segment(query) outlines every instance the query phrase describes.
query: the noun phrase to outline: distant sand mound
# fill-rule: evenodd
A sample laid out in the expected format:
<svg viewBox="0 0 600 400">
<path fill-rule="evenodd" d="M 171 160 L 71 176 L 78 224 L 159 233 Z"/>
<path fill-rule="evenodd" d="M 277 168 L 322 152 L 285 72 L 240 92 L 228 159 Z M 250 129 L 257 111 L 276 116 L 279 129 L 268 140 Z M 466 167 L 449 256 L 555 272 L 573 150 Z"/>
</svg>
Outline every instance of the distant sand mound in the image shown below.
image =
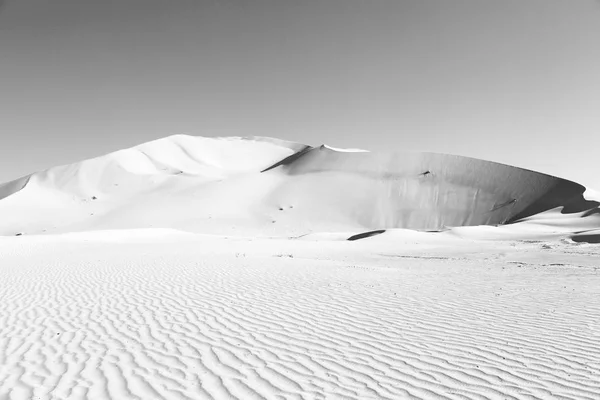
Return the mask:
<svg viewBox="0 0 600 400">
<path fill-rule="evenodd" d="M 400 228 L 435 231 L 460 226 L 511 224 L 524 219 L 535 225 L 557 217 L 569 226 L 560 229 L 575 232 L 600 228 L 599 202 L 584 198 L 585 187 L 573 182 L 528 170 L 466 157 L 429 153 L 372 153 L 354 149 L 346 150 L 325 146 L 315 147 L 263 137 L 241 138 L 206 138 L 176 135 L 78 163 L 52 168 L 0 186 L 0 235 L 83 231 L 103 229 L 169 228 L 208 233 L 246 235 L 300 235 L 313 232 L 356 232 Z"/>
</svg>

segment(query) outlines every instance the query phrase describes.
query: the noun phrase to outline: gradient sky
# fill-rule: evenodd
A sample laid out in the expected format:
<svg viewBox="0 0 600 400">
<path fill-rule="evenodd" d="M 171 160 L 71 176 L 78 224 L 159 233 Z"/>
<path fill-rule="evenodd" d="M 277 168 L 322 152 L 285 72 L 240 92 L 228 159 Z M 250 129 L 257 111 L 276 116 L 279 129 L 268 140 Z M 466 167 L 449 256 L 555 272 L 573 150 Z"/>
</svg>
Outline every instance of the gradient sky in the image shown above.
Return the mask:
<svg viewBox="0 0 600 400">
<path fill-rule="evenodd" d="M 357 147 L 372 150 L 417 150 L 459 154 L 507 163 L 557 175 L 600 189 L 600 1 L 590 0 L 237 0 L 0 0 L 0 183 L 48 167 L 77 161 L 173 134 L 213 136 L 270 136 L 316 145 L 324 143 L 339 147 Z"/>
</svg>

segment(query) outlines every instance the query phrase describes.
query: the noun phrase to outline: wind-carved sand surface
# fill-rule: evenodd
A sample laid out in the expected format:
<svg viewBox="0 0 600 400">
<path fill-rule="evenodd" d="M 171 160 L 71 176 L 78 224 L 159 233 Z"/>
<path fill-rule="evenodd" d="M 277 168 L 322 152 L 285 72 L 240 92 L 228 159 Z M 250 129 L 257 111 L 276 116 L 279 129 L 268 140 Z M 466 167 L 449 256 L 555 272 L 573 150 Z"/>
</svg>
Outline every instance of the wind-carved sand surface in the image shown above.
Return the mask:
<svg viewBox="0 0 600 400">
<path fill-rule="evenodd" d="M 267 138 L 199 138 L 177 135 L 70 165 L 55 167 L 0 185 L 0 399 L 142 399 L 600 399 L 600 194 L 573 182 L 510 166 L 458 156 L 427 153 L 378 154 L 328 146 L 315 147 Z"/>
<path fill-rule="evenodd" d="M 0 399 L 10 399 L 548 399 L 598 399 L 600 395 L 600 246 L 570 241 L 477 241 L 460 238 L 454 233 L 391 232 L 354 242 L 342 240 L 342 235 L 318 235 L 295 240 L 216 237 L 163 230 L 140 230 L 45 236 L 0 238 Z"/>
</svg>

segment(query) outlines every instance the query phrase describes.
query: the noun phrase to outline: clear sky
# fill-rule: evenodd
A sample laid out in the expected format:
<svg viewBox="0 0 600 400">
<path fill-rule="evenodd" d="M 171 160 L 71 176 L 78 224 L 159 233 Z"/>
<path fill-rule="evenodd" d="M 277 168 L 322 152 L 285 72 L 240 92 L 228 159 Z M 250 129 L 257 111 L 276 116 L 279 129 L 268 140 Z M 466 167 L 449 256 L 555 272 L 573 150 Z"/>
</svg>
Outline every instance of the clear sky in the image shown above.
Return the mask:
<svg viewBox="0 0 600 400">
<path fill-rule="evenodd" d="M 0 182 L 48 167 L 77 161 L 176 133 L 210 136 L 270 136 L 316 145 L 325 143 L 338 147 L 357 147 L 372 150 L 410 150 L 443 152 L 478 157 L 550 173 L 600 188 L 600 2 L 591 0 L 97 0 L 0 0 Z"/>
</svg>

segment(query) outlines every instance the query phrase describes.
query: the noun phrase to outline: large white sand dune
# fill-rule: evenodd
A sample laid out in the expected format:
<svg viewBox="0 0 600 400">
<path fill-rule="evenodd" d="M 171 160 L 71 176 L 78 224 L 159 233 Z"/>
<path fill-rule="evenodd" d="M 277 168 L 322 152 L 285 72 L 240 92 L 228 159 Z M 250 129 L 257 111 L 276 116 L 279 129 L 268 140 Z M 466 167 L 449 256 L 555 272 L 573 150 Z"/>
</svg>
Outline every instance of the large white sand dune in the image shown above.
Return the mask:
<svg viewBox="0 0 600 400">
<path fill-rule="evenodd" d="M 545 212 L 562 218 L 560 223 L 566 233 L 600 228 L 600 215 L 594 212 L 600 203 L 584 199 L 585 188 L 579 184 L 543 174 L 509 166 L 465 157 L 428 153 L 373 153 L 338 149 L 328 146 L 314 147 L 268 138 L 207 138 L 176 135 L 79 163 L 53 168 L 0 186 L 0 234 L 7 235 L 131 228 L 173 228 L 204 233 L 291 236 L 323 231 L 327 232 L 401 228 L 428 230 L 440 230 L 457 226 L 492 225 L 510 223 Z"/>
</svg>

